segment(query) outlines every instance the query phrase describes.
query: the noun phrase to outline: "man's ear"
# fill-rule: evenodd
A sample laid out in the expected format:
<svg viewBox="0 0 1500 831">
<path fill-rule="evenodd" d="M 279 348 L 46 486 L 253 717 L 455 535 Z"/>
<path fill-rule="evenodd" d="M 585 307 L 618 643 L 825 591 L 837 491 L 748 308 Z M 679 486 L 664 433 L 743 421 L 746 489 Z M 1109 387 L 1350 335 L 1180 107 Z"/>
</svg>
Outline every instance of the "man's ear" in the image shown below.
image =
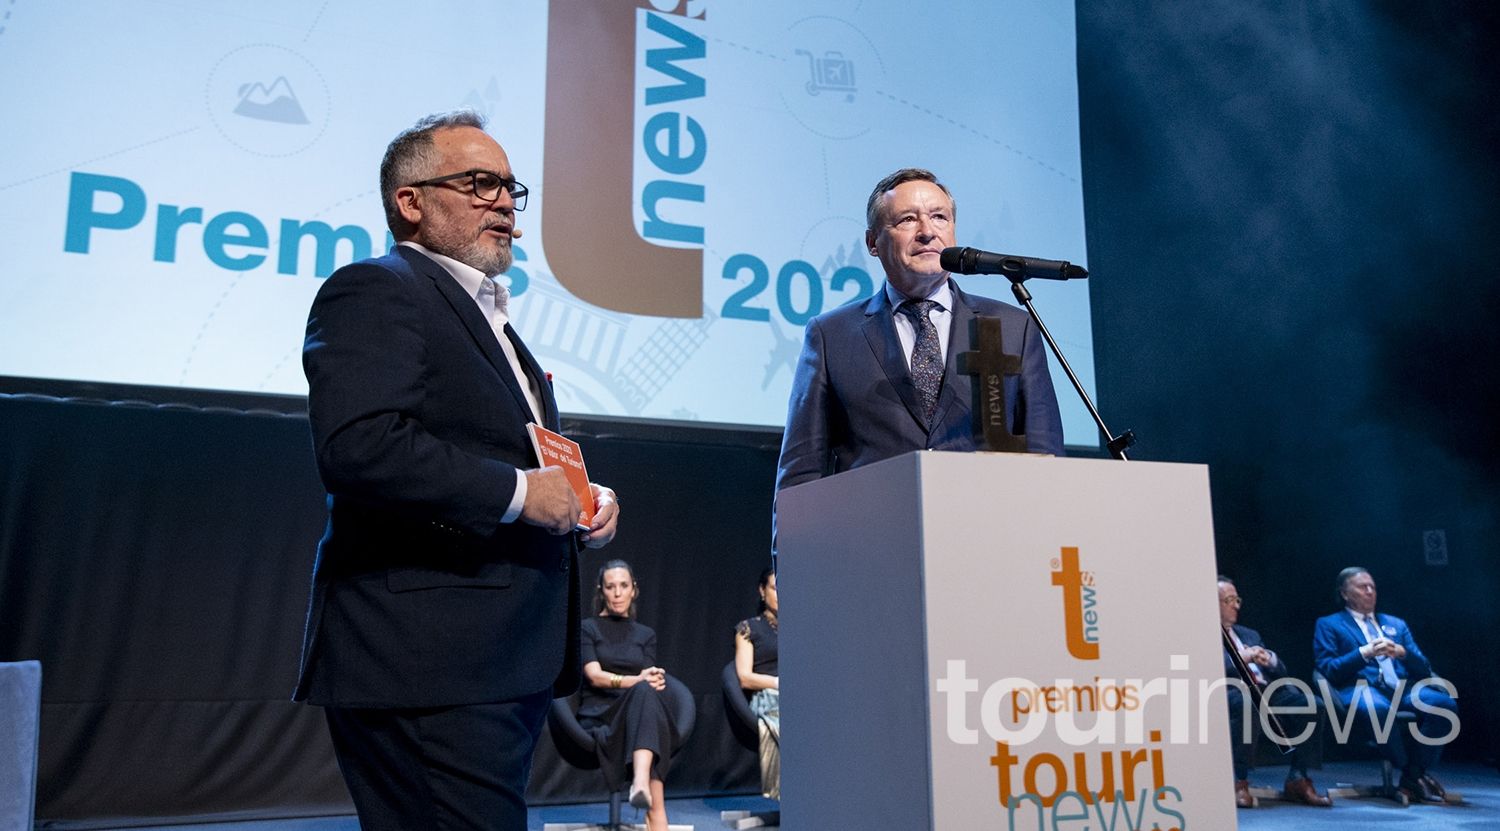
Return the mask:
<svg viewBox="0 0 1500 831">
<path fill-rule="evenodd" d="M 393 195 L 394 201 L 398 211 L 404 220 L 413 226 L 419 226 L 422 216 L 422 212 L 419 201 L 417 188 L 408 186 L 397 189 Z"/>
<path fill-rule="evenodd" d="M 867 230 L 865 233 L 865 240 L 867 249 L 872 256 L 878 256 L 876 242 L 879 234 L 873 230 Z"/>
</svg>

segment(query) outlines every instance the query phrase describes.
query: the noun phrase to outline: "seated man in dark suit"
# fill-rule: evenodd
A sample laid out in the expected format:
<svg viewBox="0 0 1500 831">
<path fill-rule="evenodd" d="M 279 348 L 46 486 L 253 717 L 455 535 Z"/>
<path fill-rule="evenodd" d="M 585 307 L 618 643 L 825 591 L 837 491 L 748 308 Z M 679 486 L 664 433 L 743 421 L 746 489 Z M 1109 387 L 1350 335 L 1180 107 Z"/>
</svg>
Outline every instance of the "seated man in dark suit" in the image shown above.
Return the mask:
<svg viewBox="0 0 1500 831">
<path fill-rule="evenodd" d="M 1220 574 L 1217 584 L 1221 625 L 1229 631 L 1241 657 L 1249 668 L 1256 684 L 1264 688 L 1272 682 L 1287 675 L 1287 668 L 1276 653 L 1264 647 L 1259 633 L 1237 623 L 1242 601 L 1232 580 Z M 1307 734 L 1286 757 L 1289 767 L 1282 798 L 1313 806 L 1328 807 L 1332 805 L 1330 797 L 1318 793 L 1308 775 L 1308 739 L 1313 739 L 1319 723 L 1316 711 L 1307 714 L 1278 712 L 1277 716 L 1286 732 L 1285 738 L 1294 740 Z M 1246 730 L 1247 704 L 1244 691 L 1231 685 L 1226 691 L 1229 708 L 1230 734 L 1234 768 L 1236 805 L 1245 809 L 1254 805 L 1249 791 L 1248 772 L 1253 755 L 1255 729 Z M 1277 708 L 1306 708 L 1309 702 L 1308 693 L 1297 684 L 1277 685 L 1265 701 Z M 1226 676 L 1233 678 L 1240 677 L 1226 649 L 1224 657 Z M 1248 723 L 1259 727 L 1260 719 L 1251 717 Z"/>
<path fill-rule="evenodd" d="M 1402 772 L 1400 786 L 1408 798 L 1437 802 L 1443 799 L 1444 789 L 1428 771 L 1438 762 L 1443 745 L 1458 732 L 1457 704 L 1441 687 L 1451 691 L 1446 682 L 1436 685 L 1420 685 L 1421 680 L 1433 677 L 1430 664 L 1416 644 L 1406 623 L 1397 617 L 1375 613 L 1377 593 L 1373 577 L 1362 567 L 1348 567 L 1338 574 L 1337 592 L 1346 609 L 1317 620 L 1313 643 L 1315 664 L 1345 705 L 1356 711 L 1353 717 L 1357 725 L 1385 724 L 1393 701 L 1399 701 L 1398 710 L 1416 713 L 1417 749 L 1409 754 L 1404 738 L 1394 729 L 1380 746 L 1383 756 Z"/>
</svg>

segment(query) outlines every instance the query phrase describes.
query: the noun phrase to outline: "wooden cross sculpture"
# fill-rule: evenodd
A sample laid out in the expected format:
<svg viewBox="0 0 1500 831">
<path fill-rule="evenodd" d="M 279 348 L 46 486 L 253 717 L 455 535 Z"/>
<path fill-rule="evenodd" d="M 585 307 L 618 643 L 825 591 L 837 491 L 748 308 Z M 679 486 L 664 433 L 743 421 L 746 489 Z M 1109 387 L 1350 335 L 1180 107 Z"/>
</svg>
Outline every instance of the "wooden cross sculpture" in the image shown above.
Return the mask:
<svg viewBox="0 0 1500 831">
<path fill-rule="evenodd" d="M 981 428 L 985 443 L 991 451 L 1027 453 L 1026 436 L 1011 433 L 1007 423 L 1004 377 L 1020 375 L 1021 369 L 1021 356 L 1004 353 L 1002 345 L 1001 319 L 994 317 L 977 317 L 970 321 L 970 342 L 978 348 L 958 354 L 957 368 L 959 373 L 975 376 L 973 387 L 974 394 L 972 416 Z"/>
</svg>

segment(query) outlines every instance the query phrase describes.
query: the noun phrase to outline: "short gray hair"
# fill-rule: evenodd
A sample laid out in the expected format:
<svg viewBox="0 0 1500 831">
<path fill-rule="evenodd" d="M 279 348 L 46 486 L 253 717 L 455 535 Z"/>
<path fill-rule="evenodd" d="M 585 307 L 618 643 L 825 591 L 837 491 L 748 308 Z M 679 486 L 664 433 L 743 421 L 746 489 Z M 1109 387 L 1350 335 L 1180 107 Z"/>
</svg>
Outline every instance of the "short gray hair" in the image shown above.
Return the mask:
<svg viewBox="0 0 1500 831">
<path fill-rule="evenodd" d="M 395 205 L 394 194 L 397 189 L 427 177 L 438 161 L 434 148 L 433 135 L 440 130 L 468 127 L 484 130 L 487 118 L 472 109 L 461 109 L 427 116 L 394 138 L 388 146 L 380 167 L 380 193 L 389 228 L 398 239 L 404 237 L 411 230 Z"/>
<path fill-rule="evenodd" d="M 1336 591 L 1338 602 L 1342 604 L 1347 604 L 1347 600 L 1344 597 L 1344 591 L 1349 581 L 1360 574 L 1370 574 L 1366 568 L 1358 566 L 1352 566 L 1344 569 L 1339 573 L 1336 583 Z"/>
<path fill-rule="evenodd" d="M 953 215 L 952 219 L 956 219 L 956 202 L 947 187 L 937 180 L 936 175 L 924 169 L 914 168 L 903 168 L 881 179 L 876 185 L 867 202 L 867 230 L 876 231 L 880 222 L 883 205 L 881 198 L 885 193 L 904 183 L 914 181 L 925 181 L 934 184 L 948 196 Z"/>
</svg>

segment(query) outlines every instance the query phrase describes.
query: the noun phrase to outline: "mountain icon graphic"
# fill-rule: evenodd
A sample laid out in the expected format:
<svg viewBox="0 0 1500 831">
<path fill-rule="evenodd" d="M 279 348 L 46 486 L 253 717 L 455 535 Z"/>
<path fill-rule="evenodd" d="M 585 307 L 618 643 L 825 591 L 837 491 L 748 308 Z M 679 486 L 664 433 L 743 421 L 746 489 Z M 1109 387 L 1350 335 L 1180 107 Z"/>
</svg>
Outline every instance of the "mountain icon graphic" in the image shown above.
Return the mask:
<svg viewBox="0 0 1500 831">
<path fill-rule="evenodd" d="M 260 120 L 288 124 L 306 124 L 310 123 L 288 81 L 283 76 L 277 78 L 269 87 L 259 82 L 241 84 L 238 90 L 240 101 L 233 111 L 237 115 Z"/>
</svg>

